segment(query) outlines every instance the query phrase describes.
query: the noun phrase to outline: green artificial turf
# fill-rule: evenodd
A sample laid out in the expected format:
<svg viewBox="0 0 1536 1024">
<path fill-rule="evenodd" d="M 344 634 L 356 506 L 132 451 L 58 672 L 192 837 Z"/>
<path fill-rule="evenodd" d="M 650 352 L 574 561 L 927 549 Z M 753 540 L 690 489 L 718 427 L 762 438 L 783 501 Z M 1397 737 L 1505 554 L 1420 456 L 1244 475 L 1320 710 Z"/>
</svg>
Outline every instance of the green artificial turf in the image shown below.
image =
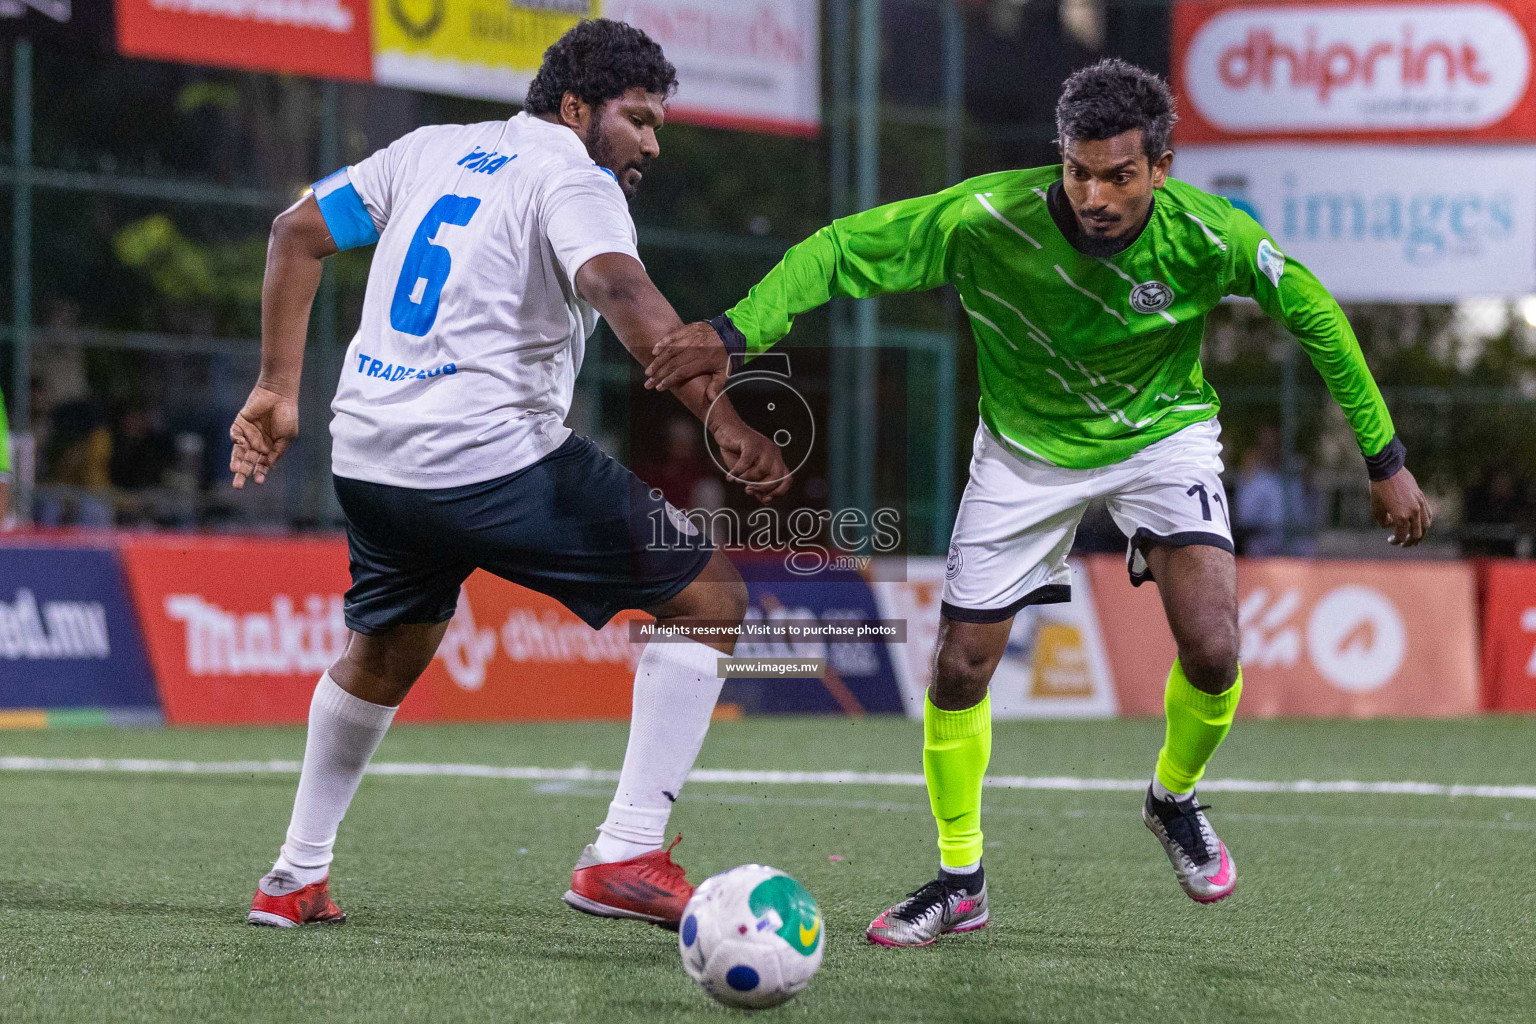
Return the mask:
<svg viewBox="0 0 1536 1024">
<path fill-rule="evenodd" d="M 934 829 L 918 786 L 692 784 L 672 817 L 685 840 L 675 853 L 695 881 L 744 861 L 768 862 L 795 875 L 817 896 L 827 921 L 828 949 L 821 973 L 805 993 L 767 1018 L 825 1021 L 1307 1021 L 1536 1021 L 1536 800 L 1407 796 L 1211 794 L 1212 818 L 1234 855 L 1242 882 L 1231 901 L 1202 908 L 1180 894 L 1161 849 L 1140 824 L 1136 793 L 988 790 L 985 819 L 993 926 L 922 950 L 891 950 L 864 945 L 861 930 L 873 915 L 932 875 Z M 609 785 L 443 777 L 369 777 L 341 830 L 332 890 L 351 918 L 344 926 L 279 932 L 243 924 L 252 888 L 282 842 L 295 776 L 0 772 L 5 868 L 0 874 L 0 1021 L 497 1021 L 518 1022 L 723 1021 L 739 1014 L 713 1004 L 682 972 L 673 935 L 644 925 L 588 919 L 559 903 L 575 857 L 605 812 Z M 1536 784 L 1536 720 L 1491 719 L 1448 722 L 1241 722 L 1211 771 L 1212 778 L 1413 780 L 1443 783 Z M 901 720 L 760 719 L 714 726 L 701 767 L 919 771 L 921 726 Z M 397 727 L 376 760 L 617 768 L 624 748 L 623 724 Z M 999 723 L 994 774 L 1146 777 L 1161 733 L 1157 722 Z M 300 758 L 302 730 L 85 730 L 0 734 L 0 755 L 227 760 Z"/>
</svg>

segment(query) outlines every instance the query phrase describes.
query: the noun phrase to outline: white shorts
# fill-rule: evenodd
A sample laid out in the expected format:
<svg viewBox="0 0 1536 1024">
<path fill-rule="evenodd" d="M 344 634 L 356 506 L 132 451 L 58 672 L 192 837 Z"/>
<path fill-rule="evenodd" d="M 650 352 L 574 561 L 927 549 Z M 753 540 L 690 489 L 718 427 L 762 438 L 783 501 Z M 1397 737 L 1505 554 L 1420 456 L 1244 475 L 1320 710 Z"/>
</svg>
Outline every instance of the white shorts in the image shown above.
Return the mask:
<svg viewBox="0 0 1536 1024">
<path fill-rule="evenodd" d="M 1011 452 L 982 425 L 976 433 L 968 483 L 958 510 L 947 559 L 942 614 L 951 620 L 986 623 L 1005 620 L 1027 605 L 1070 601 L 1071 574 L 1066 562 L 1081 517 L 1092 498 L 1105 498 L 1112 517 L 1129 539 L 1126 565 L 1136 586 L 1152 578 L 1144 553 L 1152 546 L 1212 545 L 1234 552 L 1227 501 L 1223 486 L 1219 423 L 1214 418 L 1185 428 L 1119 463 L 1098 469 L 1060 468 Z"/>
</svg>

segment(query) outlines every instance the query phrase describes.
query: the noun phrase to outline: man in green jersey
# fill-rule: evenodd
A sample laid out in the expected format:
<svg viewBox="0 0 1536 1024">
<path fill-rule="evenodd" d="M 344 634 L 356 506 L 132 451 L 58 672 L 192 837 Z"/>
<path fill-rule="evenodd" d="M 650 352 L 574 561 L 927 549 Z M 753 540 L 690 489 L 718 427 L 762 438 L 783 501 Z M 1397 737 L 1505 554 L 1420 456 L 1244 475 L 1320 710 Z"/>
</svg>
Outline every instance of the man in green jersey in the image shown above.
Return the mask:
<svg viewBox="0 0 1536 1024">
<path fill-rule="evenodd" d="M 1194 787 L 1230 727 L 1241 690 L 1235 563 L 1220 455 L 1217 395 L 1203 377 L 1199 357 L 1207 313 L 1226 295 L 1250 296 L 1300 340 L 1356 434 L 1369 473 L 1373 513 L 1398 544 L 1416 544 L 1430 523 L 1430 513 L 1351 328 L 1337 304 L 1309 271 L 1281 251 L 1258 223 L 1226 201 L 1169 177 L 1174 103 L 1162 79 L 1121 61 L 1108 59 L 1069 77 L 1056 110 L 1062 165 L 981 176 L 931 196 L 899 202 L 834 222 L 794 248 L 740 303 L 710 325 L 689 325 L 660 346 L 648 373 L 651 386 L 666 389 L 705 373 L 722 387 L 729 352 L 761 353 L 787 334 L 795 316 L 838 296 L 861 297 L 955 285 L 971 323 L 978 353 L 981 421 L 949 551 L 934 674 L 925 705 L 924 769 L 939 834 L 939 876 L 878 916 L 867 930 L 873 942 L 905 946 L 980 927 L 989 920 L 979 821 L 982 781 L 992 745 L 988 685 L 1020 608 L 1070 599 L 1068 555 L 1078 521 L 1091 498 L 1103 498 L 1129 540 L 1128 565 L 1133 583 L 1155 580 L 1179 651 L 1166 686 L 1166 734 L 1143 805 L 1143 821 L 1162 843 L 1185 893 L 1204 904 L 1225 898 L 1237 883 L 1235 864 L 1195 798 Z"/>
<path fill-rule="evenodd" d="M 0 394 L 0 524 L 8 518 L 10 512 L 13 481 L 11 449 L 7 418 L 2 394 Z"/>
</svg>

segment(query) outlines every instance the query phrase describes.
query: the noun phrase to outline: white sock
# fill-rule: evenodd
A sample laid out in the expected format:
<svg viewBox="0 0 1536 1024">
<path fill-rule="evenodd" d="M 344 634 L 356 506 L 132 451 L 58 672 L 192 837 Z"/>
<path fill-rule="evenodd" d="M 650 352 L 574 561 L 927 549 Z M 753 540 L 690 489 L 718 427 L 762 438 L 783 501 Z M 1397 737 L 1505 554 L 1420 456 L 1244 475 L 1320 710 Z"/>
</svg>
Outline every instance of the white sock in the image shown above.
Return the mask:
<svg viewBox="0 0 1536 1024">
<path fill-rule="evenodd" d="M 367 765 L 398 709 L 367 702 L 344 691 L 326 673 L 321 676 L 310 705 L 305 755 L 290 825 L 274 869 L 290 871 L 302 886 L 327 877 L 338 829 Z"/>
<path fill-rule="evenodd" d="M 941 864 L 940 866 L 943 873 L 953 875 L 968 875 L 973 874 L 979 870 L 982 862 L 978 861 L 968 865 L 959 867 L 953 867 Z"/>
<path fill-rule="evenodd" d="M 670 811 L 702 745 L 724 680 L 717 677 L 720 652 L 697 641 L 648 643 L 638 663 L 634 686 L 632 718 L 626 754 L 617 790 L 595 844 L 598 855 L 608 862 L 624 860 L 661 848 Z"/>
<path fill-rule="evenodd" d="M 1154 774 L 1151 785 L 1154 798 L 1161 801 L 1180 801 L 1188 799 L 1193 790 L 1181 792 L 1174 792 L 1165 787 Z"/>
</svg>

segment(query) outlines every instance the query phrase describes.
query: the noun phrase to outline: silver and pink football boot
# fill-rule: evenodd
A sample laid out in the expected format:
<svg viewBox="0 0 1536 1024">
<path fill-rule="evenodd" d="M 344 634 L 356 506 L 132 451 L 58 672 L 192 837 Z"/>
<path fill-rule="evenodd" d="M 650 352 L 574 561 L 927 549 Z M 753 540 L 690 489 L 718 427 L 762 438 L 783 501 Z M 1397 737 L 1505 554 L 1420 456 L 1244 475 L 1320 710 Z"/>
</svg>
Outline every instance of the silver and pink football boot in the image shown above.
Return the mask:
<svg viewBox="0 0 1536 1024">
<path fill-rule="evenodd" d="M 867 928 L 866 935 L 870 942 L 889 947 L 925 946 L 932 943 L 942 934 L 968 932 L 984 927 L 990 920 L 985 876 L 958 876 L 942 874 L 911 894 L 906 899 L 883 912 Z"/>
<path fill-rule="evenodd" d="M 1183 800 L 1157 800 L 1149 786 L 1142 810 L 1142 820 L 1163 845 L 1181 887 L 1190 898 L 1203 904 L 1217 903 L 1232 894 L 1237 882 L 1237 871 L 1227 848 L 1215 833 L 1204 813 L 1210 807 L 1199 804 L 1194 794 Z"/>
</svg>

